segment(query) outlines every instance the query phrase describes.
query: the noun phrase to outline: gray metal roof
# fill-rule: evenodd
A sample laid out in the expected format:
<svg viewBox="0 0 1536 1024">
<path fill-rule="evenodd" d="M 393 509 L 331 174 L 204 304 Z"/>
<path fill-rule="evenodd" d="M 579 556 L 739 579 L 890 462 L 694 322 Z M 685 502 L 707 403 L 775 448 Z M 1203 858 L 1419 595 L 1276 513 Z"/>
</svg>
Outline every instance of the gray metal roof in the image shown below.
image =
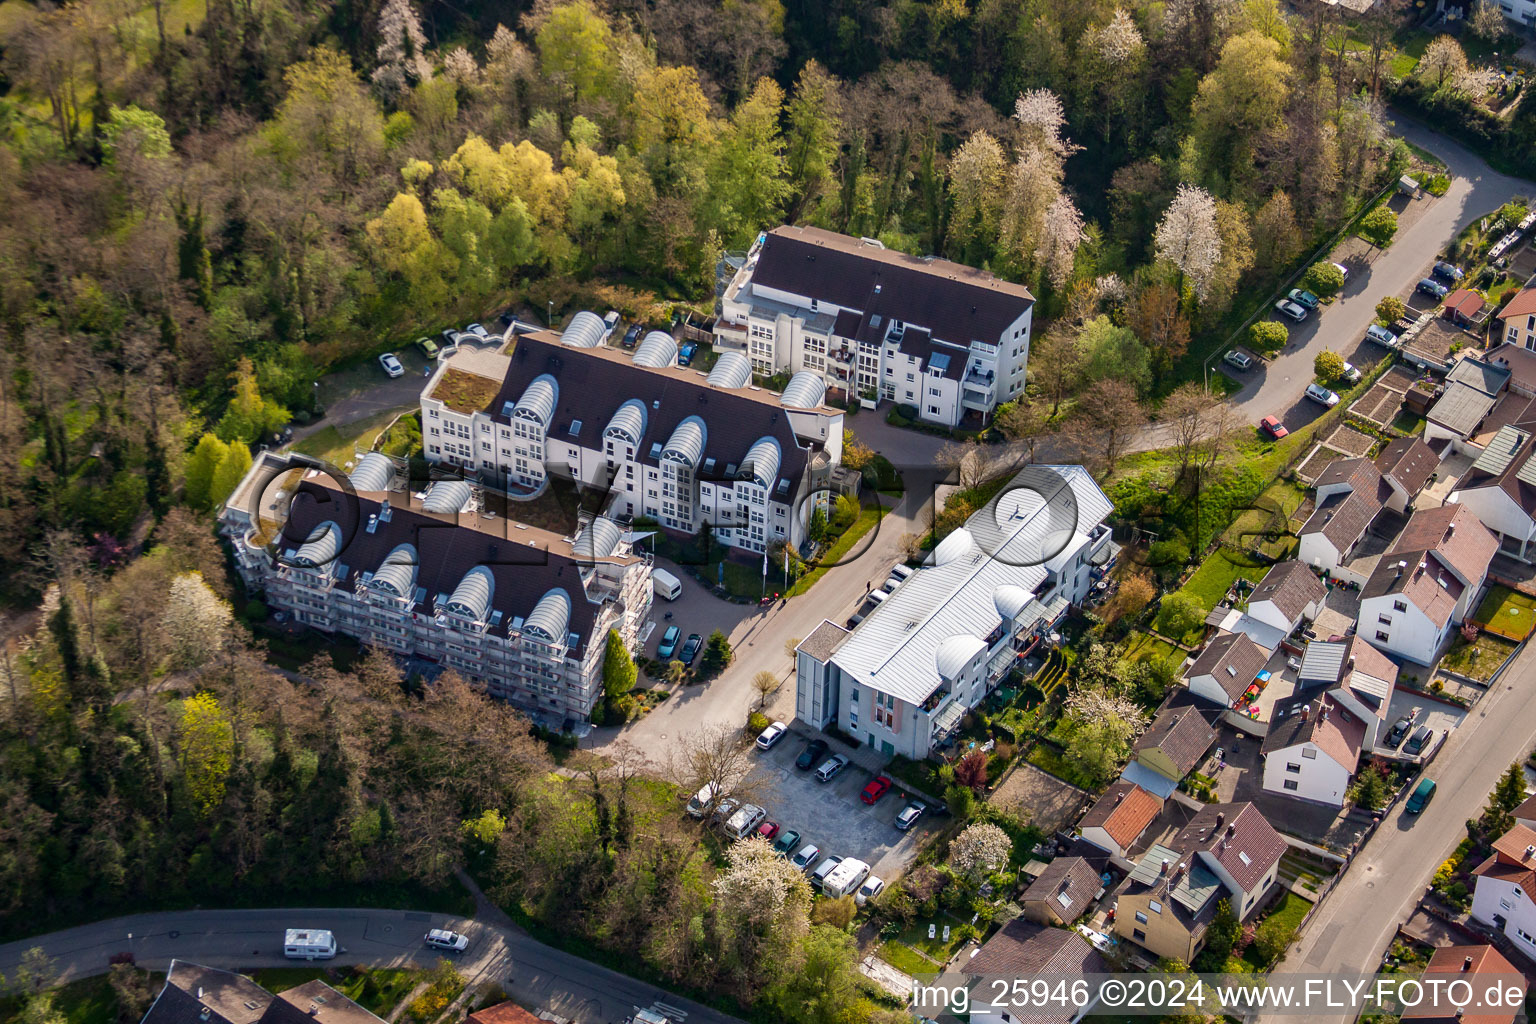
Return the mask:
<svg viewBox="0 0 1536 1024">
<path fill-rule="evenodd" d="M 537 421 L 544 429 L 548 428 L 558 401 L 558 382 L 551 374 L 541 374 L 531 382 L 518 400 L 512 414 L 515 417 Z"/>
<path fill-rule="evenodd" d="M 981 638 L 969 633 L 961 633 L 949 637 L 940 642 L 935 652 L 935 668 L 940 678 L 949 681 L 959 678 L 965 668 L 979 654 L 986 650 L 986 642 Z"/>
<path fill-rule="evenodd" d="M 644 434 L 647 420 L 647 411 L 645 403 L 637 399 L 630 399 L 622 404 L 614 413 L 605 431 L 605 435 L 615 435 L 628 440 L 630 444 L 637 445 Z"/>
<path fill-rule="evenodd" d="M 708 384 L 725 389 L 739 389 L 747 386 L 752 378 L 751 363 L 743 353 L 729 351 L 720 355 L 717 362 L 706 378 Z"/>
<path fill-rule="evenodd" d="M 663 455 L 692 467 L 697 466 L 705 445 L 707 429 L 703 420 L 697 416 L 689 416 L 680 422 L 663 448 Z"/>
<path fill-rule="evenodd" d="M 1525 462 L 1516 473 L 1516 479 L 1520 482 L 1536 488 L 1536 455 L 1527 458 Z"/>
<path fill-rule="evenodd" d="M 623 531 L 616 523 L 605 517 L 598 517 L 578 533 L 572 544 L 573 553 L 578 558 L 593 559 L 606 557 L 614 551 L 622 539 Z"/>
<path fill-rule="evenodd" d="M 1198 913 L 1203 909 L 1222 886 L 1220 878 L 1199 859 L 1195 858 L 1174 886 L 1172 896 L 1176 902 L 1192 913 Z"/>
<path fill-rule="evenodd" d="M 577 312 L 561 334 L 561 343 L 576 347 L 589 348 L 600 345 L 607 330 L 606 325 L 601 317 L 591 311 L 583 311 Z"/>
<path fill-rule="evenodd" d="M 1503 472 L 1513 460 L 1516 454 L 1529 438 L 1528 434 L 1512 425 L 1505 425 L 1499 429 L 1473 464 L 1473 469 L 1493 475 L 1497 475 Z"/>
<path fill-rule="evenodd" d="M 1348 645 L 1344 643 L 1322 642 L 1313 641 L 1307 645 L 1298 677 L 1299 681 L 1325 681 L 1331 683 L 1339 679 L 1348 651 Z"/>
<path fill-rule="evenodd" d="M 1154 844 L 1142 858 L 1130 875 L 1131 879 L 1144 885 L 1152 885 L 1162 872 L 1162 865 L 1166 862 L 1170 872 L 1178 865 L 1180 856 L 1178 852 L 1160 844 Z"/>
<path fill-rule="evenodd" d="M 422 508 L 427 512 L 452 514 L 464 511 L 471 503 L 473 496 L 473 489 L 468 482 L 461 480 L 443 480 L 432 484 L 422 500 Z"/>
<path fill-rule="evenodd" d="M 826 383 L 822 375 L 813 371 L 800 371 L 793 375 L 787 384 L 781 396 L 781 404 L 790 408 L 813 408 L 819 406 L 824 399 L 827 388 Z"/>
<path fill-rule="evenodd" d="M 758 440 L 749 450 L 741 466 L 741 473 L 744 478 L 749 472 L 753 480 L 760 486 L 766 489 L 771 489 L 776 479 L 781 459 L 781 450 L 777 441 L 771 437 L 765 437 Z"/>
<path fill-rule="evenodd" d="M 411 596 L 419 561 L 415 545 L 407 544 L 399 545 L 390 551 L 373 575 L 370 585 L 376 588 L 386 589 L 401 597 Z"/>
<path fill-rule="evenodd" d="M 1428 412 L 1428 419 L 1462 436 L 1469 435 L 1488 414 L 1496 402 L 1495 398 L 1475 386 L 1462 382 L 1457 382 L 1450 385 Z"/>
<path fill-rule="evenodd" d="M 468 571 L 453 592 L 446 605 L 447 609 L 466 616 L 475 621 L 484 621 L 489 609 L 494 590 L 494 575 L 484 566 L 476 566 Z"/>
<path fill-rule="evenodd" d="M 395 473 L 394 463 L 389 457 L 379 452 L 367 452 L 360 460 L 357 466 L 348 477 L 355 490 L 377 492 L 386 491 Z"/>
<path fill-rule="evenodd" d="M 309 535 L 305 543 L 299 547 L 293 557 L 297 563 L 314 567 L 325 566 L 335 559 L 341 548 L 342 535 L 338 525 L 333 521 L 327 521 Z"/>
<path fill-rule="evenodd" d="M 632 358 L 632 362 L 637 365 L 658 368 L 672 365 L 677 358 L 678 346 L 671 335 L 663 331 L 653 330 L 645 335 L 638 346 Z"/>
<path fill-rule="evenodd" d="M 1509 380 L 1511 375 L 1510 371 L 1479 359 L 1466 357 L 1458 361 L 1446 377 L 1446 384 L 1464 383 L 1492 396 L 1498 394 Z"/>
<path fill-rule="evenodd" d="M 542 634 L 544 638 L 552 642 L 564 639 L 570 616 L 571 600 L 567 592 L 560 588 L 552 588 L 544 594 L 524 622 L 523 631 Z"/>
<path fill-rule="evenodd" d="M 1023 588 L 1012 584 L 1004 584 L 993 590 L 993 605 L 1003 619 L 1013 620 L 1034 599 L 1034 595 Z"/>
</svg>

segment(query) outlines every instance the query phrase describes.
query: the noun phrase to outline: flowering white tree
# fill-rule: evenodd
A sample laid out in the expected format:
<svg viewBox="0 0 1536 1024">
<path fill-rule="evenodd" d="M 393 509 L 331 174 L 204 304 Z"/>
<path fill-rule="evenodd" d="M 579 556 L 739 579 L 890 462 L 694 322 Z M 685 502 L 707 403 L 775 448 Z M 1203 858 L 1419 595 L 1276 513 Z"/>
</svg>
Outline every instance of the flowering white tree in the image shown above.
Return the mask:
<svg viewBox="0 0 1536 1024">
<path fill-rule="evenodd" d="M 181 669 L 194 668 L 204 664 L 224 648 L 232 616 L 228 605 L 209 588 L 199 573 L 189 572 L 178 575 L 173 579 L 161 618 L 162 625 L 170 641 L 172 667 Z"/>
<path fill-rule="evenodd" d="M 380 65 L 373 71 L 372 80 L 382 96 L 392 101 L 420 81 L 430 76 L 432 68 L 425 58 L 426 40 L 419 18 L 410 0 L 387 0 L 379 13 L 378 25 L 380 40 L 375 53 Z"/>
<path fill-rule="evenodd" d="M 996 825 L 988 823 L 978 823 L 969 826 L 950 843 L 949 862 L 956 872 L 973 882 L 1005 865 L 1012 851 L 1011 841 L 1005 832 Z"/>
<path fill-rule="evenodd" d="M 1002 146 L 987 132 L 978 129 L 959 149 L 950 161 L 949 176 L 949 190 L 954 205 L 951 219 L 952 229 L 963 242 L 978 236 L 990 238 L 997 234 L 1008 180 L 1008 160 Z"/>
<path fill-rule="evenodd" d="M 1196 296 L 1202 299 L 1206 297 L 1221 258 L 1222 244 L 1217 222 L 1217 205 L 1213 196 L 1202 187 L 1182 184 L 1156 229 L 1155 246 L 1158 257 L 1172 263 L 1193 286 Z"/>
<path fill-rule="evenodd" d="M 1050 90 L 1041 88 L 1023 93 L 1016 99 L 1013 119 L 1021 126 L 1025 146 L 1040 146 L 1064 158 L 1079 148 L 1071 145 L 1062 134 L 1067 122 L 1062 101 Z"/>
<path fill-rule="evenodd" d="M 480 67 L 471 54 L 464 47 L 460 46 L 450 51 L 444 58 L 444 75 L 458 86 L 474 85 L 480 79 Z"/>
<path fill-rule="evenodd" d="M 1139 59 L 1145 50 L 1145 44 L 1141 33 L 1130 14 L 1122 8 L 1117 8 L 1110 21 L 1102 28 L 1091 30 L 1088 40 L 1089 47 L 1104 63 L 1112 67 L 1120 67 Z"/>
<path fill-rule="evenodd" d="M 1111 307 L 1122 304 L 1129 298 L 1129 290 L 1124 280 L 1120 278 L 1118 274 L 1112 272 L 1094 279 L 1094 287 L 1098 301 L 1106 306 Z"/>
<path fill-rule="evenodd" d="M 1022 93 L 1016 101 L 1014 119 L 1020 127 L 1019 153 L 1009 179 L 1000 226 L 999 249 L 1023 263 L 1044 269 L 1058 287 L 1068 280 L 1077 248 L 1083 237 L 1083 219 L 1063 188 L 1064 160 L 1078 149 L 1063 136 L 1066 120 L 1061 100 L 1049 90 L 1041 89 Z"/>
<path fill-rule="evenodd" d="M 1464 51 L 1453 37 L 1441 34 L 1429 43 L 1413 72 L 1418 77 L 1433 81 L 1438 89 L 1449 81 L 1453 84 L 1469 70 Z"/>
</svg>

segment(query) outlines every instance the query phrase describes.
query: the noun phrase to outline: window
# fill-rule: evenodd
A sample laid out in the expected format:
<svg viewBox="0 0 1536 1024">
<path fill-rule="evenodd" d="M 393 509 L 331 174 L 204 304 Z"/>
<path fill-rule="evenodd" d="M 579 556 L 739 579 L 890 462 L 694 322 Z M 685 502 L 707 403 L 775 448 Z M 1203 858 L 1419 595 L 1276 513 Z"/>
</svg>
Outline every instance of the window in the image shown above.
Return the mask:
<svg viewBox="0 0 1536 1024">
<path fill-rule="evenodd" d="M 1536 938 L 1518 927 L 1516 929 L 1516 933 L 1518 937 L 1527 943 L 1536 945 Z"/>
<path fill-rule="evenodd" d="M 1391 625 L 1392 621 L 1392 617 L 1384 613 L 1378 615 L 1378 623 L 1385 625 Z"/>
<path fill-rule="evenodd" d="M 1133 939 L 1139 942 L 1144 942 L 1147 937 L 1143 929 L 1133 929 Z"/>
<path fill-rule="evenodd" d="M 1296 780 L 1288 780 L 1283 780 L 1283 788 L 1288 791 L 1295 791 L 1299 789 L 1299 782 Z"/>
<path fill-rule="evenodd" d="M 1135 914 L 1135 919 L 1137 923 L 1145 924 L 1148 923 L 1149 919 L 1145 913 L 1138 911 Z"/>
<path fill-rule="evenodd" d="M 931 397 L 939 397 L 941 393 L 939 389 L 930 387 L 928 392 Z"/>
<path fill-rule="evenodd" d="M 1316 748 L 1310 747 L 1304 747 L 1302 751 L 1302 757 L 1306 759 L 1316 759 L 1317 755 L 1317 751 Z"/>
<path fill-rule="evenodd" d="M 1395 611 L 1404 612 L 1407 610 L 1407 605 L 1406 601 L 1400 600 L 1394 600 L 1393 606 Z"/>
<path fill-rule="evenodd" d="M 915 375 L 910 372 L 906 374 L 906 380 L 910 383 L 915 381 Z"/>
<path fill-rule="evenodd" d="M 1301 764 L 1293 762 L 1288 762 L 1286 765 L 1286 773 L 1298 774 L 1301 770 Z"/>
<path fill-rule="evenodd" d="M 939 407 L 932 405 L 928 406 L 928 412 L 932 415 L 939 415 L 940 411 Z"/>
<path fill-rule="evenodd" d="M 1376 640 L 1384 642 L 1390 642 L 1390 636 L 1387 632 L 1378 630 L 1376 633 Z"/>
<path fill-rule="evenodd" d="M 1163 910 L 1163 904 L 1157 901 L 1149 901 L 1149 908 L 1155 913 L 1161 914 Z"/>
</svg>

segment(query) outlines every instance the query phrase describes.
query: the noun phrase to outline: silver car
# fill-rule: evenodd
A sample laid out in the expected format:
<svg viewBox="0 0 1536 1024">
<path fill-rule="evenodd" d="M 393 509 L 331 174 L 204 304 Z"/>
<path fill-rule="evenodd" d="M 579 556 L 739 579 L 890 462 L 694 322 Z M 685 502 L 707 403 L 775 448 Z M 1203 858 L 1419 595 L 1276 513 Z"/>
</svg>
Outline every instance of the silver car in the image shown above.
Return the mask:
<svg viewBox="0 0 1536 1024">
<path fill-rule="evenodd" d="M 1388 347 L 1396 348 L 1398 344 L 1397 336 L 1386 328 L 1372 323 L 1366 330 L 1366 339 Z"/>
<path fill-rule="evenodd" d="M 1340 400 L 1337 394 L 1317 383 L 1313 383 L 1308 385 L 1305 391 L 1305 397 L 1330 408 L 1337 405 Z"/>
<path fill-rule="evenodd" d="M 1297 322 L 1304 321 L 1307 315 L 1306 310 L 1297 303 L 1284 299 L 1276 301 L 1274 309 L 1282 315 Z"/>
</svg>

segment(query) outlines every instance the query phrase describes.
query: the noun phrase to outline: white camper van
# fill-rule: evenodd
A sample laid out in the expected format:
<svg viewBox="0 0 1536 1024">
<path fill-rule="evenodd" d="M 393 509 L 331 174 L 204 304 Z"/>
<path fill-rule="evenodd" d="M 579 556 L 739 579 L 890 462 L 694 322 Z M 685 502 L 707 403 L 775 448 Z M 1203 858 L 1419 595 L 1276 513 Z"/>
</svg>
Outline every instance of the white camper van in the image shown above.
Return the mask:
<svg viewBox="0 0 1536 1024">
<path fill-rule="evenodd" d="M 307 929 L 287 929 L 285 933 L 284 946 L 284 955 L 291 959 L 313 960 L 334 958 L 337 954 L 338 947 L 333 933 L 329 930 Z"/>
<path fill-rule="evenodd" d="M 870 865 L 855 858 L 848 858 L 841 861 L 824 880 L 822 886 L 822 893 L 831 898 L 837 898 L 854 893 L 870 873 Z"/>
<path fill-rule="evenodd" d="M 753 804 L 742 804 L 726 821 L 723 828 L 728 837 L 735 840 L 740 840 L 752 834 L 766 818 L 766 810 Z"/>
<path fill-rule="evenodd" d="M 651 575 L 655 594 L 669 601 L 676 600 L 681 594 L 682 590 L 680 582 L 674 575 L 661 568 L 653 568 Z"/>
</svg>

